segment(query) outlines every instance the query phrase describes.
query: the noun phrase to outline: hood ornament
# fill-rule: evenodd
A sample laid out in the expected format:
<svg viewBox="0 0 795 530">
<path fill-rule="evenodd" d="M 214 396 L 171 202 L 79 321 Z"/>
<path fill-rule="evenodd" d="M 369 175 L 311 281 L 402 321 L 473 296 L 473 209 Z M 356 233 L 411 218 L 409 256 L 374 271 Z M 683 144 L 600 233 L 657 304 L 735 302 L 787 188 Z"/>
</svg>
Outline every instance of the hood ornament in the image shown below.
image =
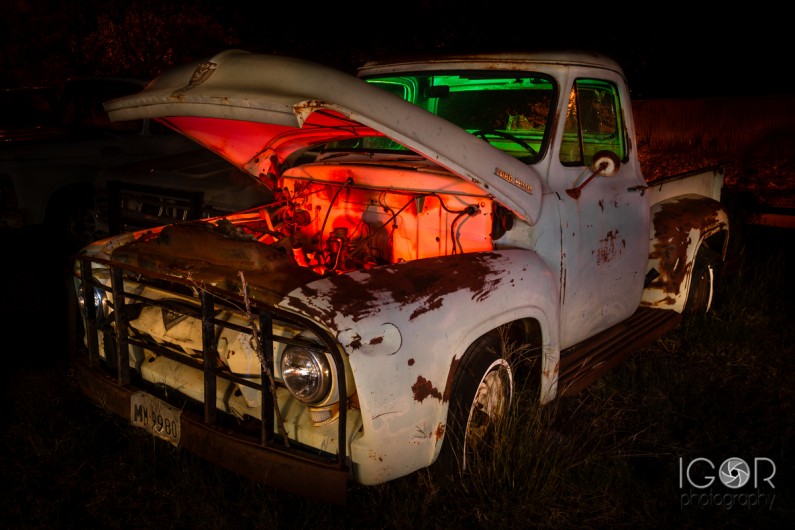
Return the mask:
<svg viewBox="0 0 795 530">
<path fill-rule="evenodd" d="M 202 62 L 194 71 L 187 85 L 175 91 L 173 95 L 180 95 L 201 84 L 212 75 L 212 74 L 217 68 L 217 63 L 211 62 Z"/>
</svg>

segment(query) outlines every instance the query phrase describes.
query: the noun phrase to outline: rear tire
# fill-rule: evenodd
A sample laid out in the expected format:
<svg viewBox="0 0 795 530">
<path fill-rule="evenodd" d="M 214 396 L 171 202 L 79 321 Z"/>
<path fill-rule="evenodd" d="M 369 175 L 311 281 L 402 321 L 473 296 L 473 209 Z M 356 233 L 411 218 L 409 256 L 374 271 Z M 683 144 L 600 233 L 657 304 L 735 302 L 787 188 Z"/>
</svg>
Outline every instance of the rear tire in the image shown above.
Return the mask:
<svg viewBox="0 0 795 530">
<path fill-rule="evenodd" d="M 703 245 L 698 251 L 693 266 L 691 280 L 683 314 L 687 316 L 703 315 L 709 312 L 713 304 L 717 286 L 719 282 L 719 274 L 721 262 L 720 255 Z"/>
<path fill-rule="evenodd" d="M 454 375 L 444 441 L 435 465 L 436 471 L 447 476 L 469 470 L 474 456 L 488 454 L 495 441 L 498 426 L 508 413 L 513 395 L 513 372 L 511 366 L 501 355 L 502 351 L 500 337 L 494 334 L 489 334 L 476 341 L 465 353 Z"/>
</svg>

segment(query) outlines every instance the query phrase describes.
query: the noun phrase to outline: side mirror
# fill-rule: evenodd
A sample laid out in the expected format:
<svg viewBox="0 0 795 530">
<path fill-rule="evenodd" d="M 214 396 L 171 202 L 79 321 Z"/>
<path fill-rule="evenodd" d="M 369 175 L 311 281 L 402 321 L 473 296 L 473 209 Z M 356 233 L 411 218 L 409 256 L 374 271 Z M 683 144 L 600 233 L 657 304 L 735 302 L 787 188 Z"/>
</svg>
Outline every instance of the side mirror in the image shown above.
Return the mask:
<svg viewBox="0 0 795 530">
<path fill-rule="evenodd" d="M 611 151 L 604 150 L 595 153 L 592 159 L 591 168 L 593 172 L 601 174 L 602 176 L 609 177 L 617 173 L 620 167 L 620 161 L 617 155 Z"/>
<path fill-rule="evenodd" d="M 581 184 L 575 188 L 567 189 L 566 193 L 574 199 L 578 199 L 583 188 L 594 178 L 600 175 L 609 177 L 617 173 L 620 167 L 620 161 L 617 155 L 611 151 L 604 150 L 593 154 L 591 166 L 592 174 Z"/>
</svg>

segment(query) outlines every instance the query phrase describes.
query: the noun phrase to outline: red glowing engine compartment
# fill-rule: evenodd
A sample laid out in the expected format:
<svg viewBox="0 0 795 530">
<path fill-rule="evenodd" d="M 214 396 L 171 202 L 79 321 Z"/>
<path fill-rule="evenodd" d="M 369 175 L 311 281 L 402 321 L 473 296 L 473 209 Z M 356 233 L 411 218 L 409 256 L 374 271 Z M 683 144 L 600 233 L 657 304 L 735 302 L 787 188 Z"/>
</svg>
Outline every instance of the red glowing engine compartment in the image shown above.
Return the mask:
<svg viewBox="0 0 795 530">
<path fill-rule="evenodd" d="M 280 194 L 278 208 L 270 212 L 275 233 L 290 238 L 290 249 L 297 263 L 322 274 L 343 272 L 378 265 L 467 252 L 491 250 L 492 202 L 480 188 L 425 160 L 412 158 L 396 160 L 362 162 L 360 157 L 349 162 L 317 163 L 303 165 L 284 171 L 278 189 Z M 269 236 L 259 240 L 268 243 Z"/>
</svg>

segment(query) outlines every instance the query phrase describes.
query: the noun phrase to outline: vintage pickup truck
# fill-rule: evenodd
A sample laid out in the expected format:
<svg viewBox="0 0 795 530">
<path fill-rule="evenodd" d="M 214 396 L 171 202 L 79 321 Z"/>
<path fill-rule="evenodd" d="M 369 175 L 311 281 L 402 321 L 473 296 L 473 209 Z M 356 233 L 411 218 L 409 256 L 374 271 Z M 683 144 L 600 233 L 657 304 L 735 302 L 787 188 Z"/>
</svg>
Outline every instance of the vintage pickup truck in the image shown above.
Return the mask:
<svg viewBox="0 0 795 530">
<path fill-rule="evenodd" d="M 376 485 L 427 467 L 445 474 L 466 469 L 468 457 L 508 411 L 522 377 L 541 404 L 581 390 L 603 372 L 692 314 L 708 311 L 728 241 L 729 219 L 719 199 L 724 179 L 721 167 L 645 182 L 637 158 L 629 94 L 621 67 L 609 58 L 587 53 L 501 54 L 445 57 L 366 64 L 355 76 L 303 60 L 233 50 L 162 74 L 140 93 L 105 103 L 111 120 L 158 119 L 269 185 L 276 200 L 237 214 L 123 234 L 88 245 L 75 262 L 75 286 L 86 337 L 75 361 L 81 388 L 90 398 L 156 436 L 239 473 L 290 491 L 343 503 L 349 483 Z"/>
</svg>

